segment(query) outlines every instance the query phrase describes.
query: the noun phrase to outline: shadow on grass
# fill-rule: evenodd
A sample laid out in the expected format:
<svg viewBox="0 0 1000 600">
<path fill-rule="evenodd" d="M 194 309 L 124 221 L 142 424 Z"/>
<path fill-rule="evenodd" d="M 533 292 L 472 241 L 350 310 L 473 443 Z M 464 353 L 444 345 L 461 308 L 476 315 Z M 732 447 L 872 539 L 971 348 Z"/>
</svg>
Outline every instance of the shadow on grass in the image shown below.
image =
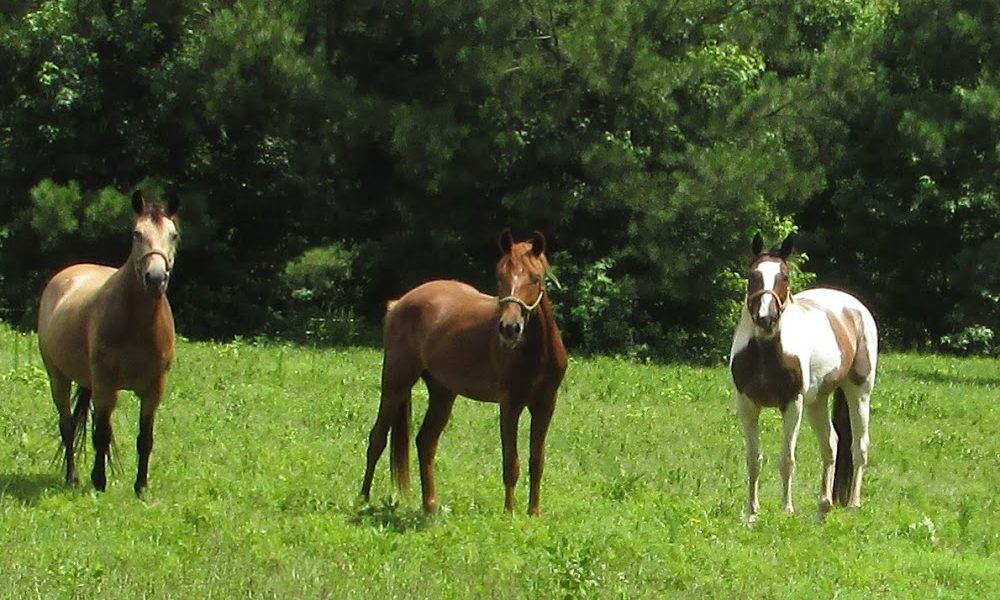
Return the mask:
<svg viewBox="0 0 1000 600">
<path fill-rule="evenodd" d="M 981 376 L 946 373 L 938 371 L 927 371 L 909 368 L 905 368 L 900 371 L 905 375 L 923 383 L 948 384 L 950 385 L 959 384 L 971 385 L 983 387 L 1000 387 L 1000 377 Z"/>
<path fill-rule="evenodd" d="M 403 533 L 423 530 L 429 527 L 435 519 L 434 515 L 429 515 L 418 509 L 403 509 L 395 499 L 385 499 L 379 504 L 374 503 L 361 506 L 349 520 L 352 524 L 363 526 L 371 526 L 397 533 Z"/>
<path fill-rule="evenodd" d="M 63 479 L 55 474 L 0 474 L 0 497 L 13 498 L 28 506 L 33 506 L 43 497 L 46 491 L 53 489 L 61 489 L 65 487 Z"/>
</svg>

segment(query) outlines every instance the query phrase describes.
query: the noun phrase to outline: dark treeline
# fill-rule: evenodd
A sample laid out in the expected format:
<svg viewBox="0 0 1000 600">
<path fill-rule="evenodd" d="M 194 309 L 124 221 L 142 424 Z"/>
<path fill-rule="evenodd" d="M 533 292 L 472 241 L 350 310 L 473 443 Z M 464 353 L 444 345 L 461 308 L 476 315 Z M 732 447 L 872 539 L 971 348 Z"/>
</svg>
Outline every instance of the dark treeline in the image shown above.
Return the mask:
<svg viewBox="0 0 1000 600">
<path fill-rule="evenodd" d="M 183 240 L 171 294 L 181 333 L 192 337 L 287 336 L 333 343 L 368 341 L 388 299 L 429 278 L 454 276 L 492 292 L 497 233 L 509 225 L 519 237 L 541 228 L 563 289 L 553 292 L 568 343 L 577 351 L 619 352 L 665 359 L 717 359 L 727 353 L 753 232 L 775 241 L 793 230 L 800 250 L 798 287 L 815 280 L 852 290 L 869 304 L 894 347 L 992 353 L 1000 320 L 1000 206 L 996 193 L 1000 115 L 1000 1 L 741 0 L 531 1 L 490 0 L 330 1 L 321 0 L 5 0 L 0 16 L 0 316 L 29 327 L 43 282 L 57 268 L 74 261 L 121 262 L 128 250 L 129 193 L 136 187 L 180 196 Z"/>
</svg>

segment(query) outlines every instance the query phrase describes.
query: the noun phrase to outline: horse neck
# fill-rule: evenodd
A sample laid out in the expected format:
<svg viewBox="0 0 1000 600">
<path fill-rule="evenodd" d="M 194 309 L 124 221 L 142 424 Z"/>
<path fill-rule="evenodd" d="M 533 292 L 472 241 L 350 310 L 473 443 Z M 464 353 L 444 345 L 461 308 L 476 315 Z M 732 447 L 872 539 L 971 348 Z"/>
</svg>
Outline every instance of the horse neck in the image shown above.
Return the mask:
<svg viewBox="0 0 1000 600">
<path fill-rule="evenodd" d="M 120 309 L 130 322 L 153 324 L 162 313 L 166 302 L 166 294 L 156 298 L 146 293 L 134 266 L 131 256 L 111 277 L 106 285 L 111 286 Z"/>
<path fill-rule="evenodd" d="M 547 293 L 545 293 L 535 313 L 530 317 L 525 334 L 527 336 L 525 341 L 529 348 L 524 348 L 530 353 L 538 352 L 547 354 L 557 352 L 557 347 L 561 347 L 560 335 L 554 317 L 554 312 Z"/>
</svg>

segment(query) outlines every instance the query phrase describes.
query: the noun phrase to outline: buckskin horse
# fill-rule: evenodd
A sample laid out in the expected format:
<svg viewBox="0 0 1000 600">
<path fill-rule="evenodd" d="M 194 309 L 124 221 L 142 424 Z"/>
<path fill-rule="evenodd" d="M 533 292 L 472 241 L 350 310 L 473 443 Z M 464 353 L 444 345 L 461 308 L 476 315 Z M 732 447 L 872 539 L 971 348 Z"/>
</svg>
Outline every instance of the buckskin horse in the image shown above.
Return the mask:
<svg viewBox="0 0 1000 600">
<path fill-rule="evenodd" d="M 791 235 L 785 239 L 778 250 L 764 251 L 762 237 L 757 233 L 752 243 L 754 259 L 750 265 L 746 297 L 731 348 L 730 368 L 735 391 L 736 406 L 745 438 L 748 481 L 747 522 L 755 522 L 759 509 L 758 484 L 762 461 L 760 445 L 759 415 L 764 406 L 780 409 L 783 420 L 784 446 L 780 461 L 785 511 L 792 512 L 792 478 L 795 468 L 796 445 L 803 411 L 817 437 L 822 463 L 818 516 L 821 522 L 835 503 L 855 508 L 860 506 L 863 471 L 868 461 L 870 396 L 874 387 L 877 357 L 877 328 L 871 313 L 858 299 L 844 292 L 820 287 L 792 294 L 787 259 L 794 247 Z M 832 392 L 834 400 L 831 418 L 827 400 Z"/>
<path fill-rule="evenodd" d="M 567 357 L 545 285 L 551 271 L 545 253 L 545 237 L 536 231 L 530 241 L 515 243 L 508 230 L 499 237 L 503 257 L 497 263 L 498 296 L 489 296 L 462 282 L 438 279 L 420 285 L 388 305 L 384 327 L 384 350 L 380 403 L 377 418 L 370 433 L 366 468 L 361 490 L 362 500 L 368 501 L 375 469 L 391 431 L 390 471 L 397 486 L 405 494 L 409 485 L 409 433 L 411 414 L 411 388 L 422 378 L 430 396 L 424 421 L 416 437 L 424 511 L 434 513 L 439 505 L 435 488 L 434 461 L 439 439 L 449 418 L 457 395 L 499 404 L 506 512 L 515 509 L 515 490 L 520 471 L 517 444 L 518 421 L 525 407 L 531 415 L 529 472 L 530 482 L 528 514 L 540 515 L 540 487 L 545 459 L 545 439 L 556 402 L 557 392 L 567 366 Z"/>
<path fill-rule="evenodd" d="M 141 498 L 147 485 L 149 456 L 152 450 L 154 416 L 163 396 L 166 379 L 174 354 L 174 321 L 166 294 L 179 237 L 175 215 L 179 203 L 174 196 L 165 204 L 147 202 L 143 194 L 137 190 L 132 197 L 132 206 L 137 216 L 131 230 L 131 255 L 119 269 L 95 264 L 75 264 L 56 273 L 45 287 L 40 302 L 38 324 L 39 348 L 49 377 L 51 393 L 59 415 L 59 428 L 65 452 L 66 482 L 72 484 L 78 483 L 75 460 L 75 443 L 84 439 L 89 410 L 93 408 L 93 445 L 95 452 L 91 481 L 98 491 L 106 490 L 106 459 L 110 459 L 110 446 L 113 438 L 111 416 L 117 404 L 119 389 L 134 390 L 141 402 L 137 441 L 138 465 L 134 491 Z M 76 407 L 71 406 L 71 384 L 77 382 Z"/>
</svg>

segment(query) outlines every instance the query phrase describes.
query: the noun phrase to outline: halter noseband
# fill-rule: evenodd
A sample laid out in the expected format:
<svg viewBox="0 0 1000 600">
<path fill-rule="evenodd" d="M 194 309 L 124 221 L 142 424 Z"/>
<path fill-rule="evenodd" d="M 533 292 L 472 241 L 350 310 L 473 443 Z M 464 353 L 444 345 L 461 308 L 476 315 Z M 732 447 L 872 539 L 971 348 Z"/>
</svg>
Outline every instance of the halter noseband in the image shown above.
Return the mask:
<svg viewBox="0 0 1000 600">
<path fill-rule="evenodd" d="M 750 304 L 757 298 L 769 294 L 774 298 L 778 305 L 779 313 L 783 312 L 787 305 L 793 301 L 793 299 L 790 290 L 783 301 L 774 290 L 768 289 L 762 289 L 750 294 L 748 294 L 745 303 L 748 311 L 751 311 Z"/>
<path fill-rule="evenodd" d="M 540 305 L 545 291 L 543 287 L 540 291 L 539 295 L 535 302 L 530 305 L 515 295 L 510 295 L 499 299 L 498 303 L 501 307 L 505 304 L 511 303 L 515 303 L 521 306 L 530 314 Z"/>
<path fill-rule="evenodd" d="M 165 265 L 165 269 L 168 275 L 172 270 L 172 266 L 168 257 L 164 252 L 157 250 L 150 250 L 139 257 L 137 264 L 137 268 L 141 268 L 148 257 L 157 255 L 163 258 Z"/>
</svg>

